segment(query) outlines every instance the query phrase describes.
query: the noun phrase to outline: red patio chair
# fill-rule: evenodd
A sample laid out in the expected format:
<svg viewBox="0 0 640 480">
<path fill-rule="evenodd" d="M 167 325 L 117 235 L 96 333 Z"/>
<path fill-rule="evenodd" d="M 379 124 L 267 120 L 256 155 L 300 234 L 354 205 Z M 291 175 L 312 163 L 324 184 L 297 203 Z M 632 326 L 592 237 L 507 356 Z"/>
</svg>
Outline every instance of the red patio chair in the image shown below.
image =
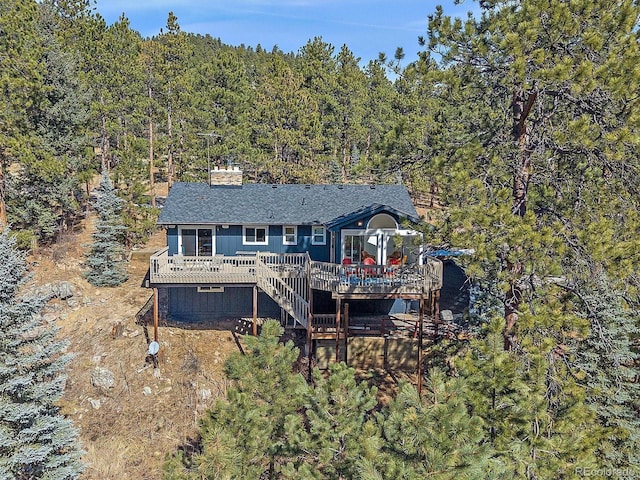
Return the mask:
<svg viewBox="0 0 640 480">
<path fill-rule="evenodd" d="M 370 266 L 372 265 L 376 265 L 376 260 L 370 257 L 368 257 L 363 260 L 363 264 L 366 265 Z M 370 276 L 378 274 L 377 273 L 377 269 L 373 268 L 364 268 L 364 272 L 365 274 Z"/>
<path fill-rule="evenodd" d="M 344 271 L 346 275 L 351 275 L 356 273 L 356 268 L 352 266 L 352 260 L 349 258 L 345 258 L 342 260 L 342 264 L 344 267 Z"/>
</svg>

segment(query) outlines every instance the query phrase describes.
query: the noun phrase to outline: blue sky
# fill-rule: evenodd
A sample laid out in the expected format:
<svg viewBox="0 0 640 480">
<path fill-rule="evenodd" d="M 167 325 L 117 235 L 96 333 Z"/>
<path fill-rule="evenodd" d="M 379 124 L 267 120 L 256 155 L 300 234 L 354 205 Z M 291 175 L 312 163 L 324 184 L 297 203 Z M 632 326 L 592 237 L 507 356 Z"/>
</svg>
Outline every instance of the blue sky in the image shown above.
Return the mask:
<svg viewBox="0 0 640 480">
<path fill-rule="evenodd" d="M 385 52 L 391 59 L 397 46 L 403 47 L 407 61 L 413 61 L 422 49 L 418 44 L 418 36 L 426 34 L 427 17 L 435 11 L 436 5 L 442 4 L 447 15 L 466 17 L 467 11 L 479 9 L 477 3 L 471 0 L 465 0 L 462 5 L 455 5 L 452 0 L 233 0 L 98 0 L 96 5 L 98 13 L 110 24 L 114 23 L 123 12 L 130 21 L 131 27 L 145 37 L 157 34 L 166 24 L 168 13 L 173 11 L 182 30 L 191 33 L 208 34 L 228 45 L 261 46 L 269 51 L 276 44 L 283 52 L 296 52 L 311 39 L 318 36 L 335 47 L 336 54 L 344 43 L 364 63 L 377 58 L 380 51 Z"/>
</svg>

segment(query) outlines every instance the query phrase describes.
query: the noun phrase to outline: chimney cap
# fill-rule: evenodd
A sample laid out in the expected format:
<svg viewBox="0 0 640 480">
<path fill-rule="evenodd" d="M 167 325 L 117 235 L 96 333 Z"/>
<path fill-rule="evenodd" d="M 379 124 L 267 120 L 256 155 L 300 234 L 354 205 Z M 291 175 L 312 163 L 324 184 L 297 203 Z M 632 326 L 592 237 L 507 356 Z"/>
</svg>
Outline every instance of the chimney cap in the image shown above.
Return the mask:
<svg viewBox="0 0 640 480">
<path fill-rule="evenodd" d="M 238 186 L 242 185 L 243 172 L 239 167 L 229 166 L 228 167 L 222 166 L 216 166 L 210 170 L 209 181 L 210 186 L 229 185 L 234 185 Z"/>
</svg>

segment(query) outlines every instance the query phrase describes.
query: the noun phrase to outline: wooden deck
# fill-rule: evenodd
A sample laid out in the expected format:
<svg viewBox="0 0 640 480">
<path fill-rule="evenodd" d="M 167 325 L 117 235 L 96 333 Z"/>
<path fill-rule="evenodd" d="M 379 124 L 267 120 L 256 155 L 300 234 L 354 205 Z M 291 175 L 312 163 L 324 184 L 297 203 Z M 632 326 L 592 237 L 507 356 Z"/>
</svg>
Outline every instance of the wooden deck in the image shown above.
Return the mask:
<svg viewBox="0 0 640 480">
<path fill-rule="evenodd" d="M 337 329 L 339 330 L 338 335 L 340 339 L 345 339 L 345 327 L 347 328 L 349 337 L 356 336 L 374 336 L 379 337 L 386 336 L 394 338 L 417 338 L 419 322 L 418 313 L 408 314 L 379 315 L 351 318 L 342 318 L 340 325 L 336 325 L 336 314 L 314 315 L 312 339 L 335 339 Z M 432 315 L 425 316 L 424 333 L 429 339 L 438 336 L 453 336 L 454 326 L 450 323 L 436 322 Z"/>
<path fill-rule="evenodd" d="M 169 256 L 167 247 L 150 256 L 150 284 L 157 286 L 167 285 L 240 284 L 258 284 L 259 277 L 267 282 L 271 277 L 286 278 L 308 278 L 312 288 L 331 292 L 344 296 L 369 295 L 378 296 L 421 295 L 442 288 L 442 263 L 436 259 L 428 258 L 426 265 L 410 265 L 391 267 L 380 265 L 350 265 L 346 266 L 325 262 L 311 261 L 307 254 L 274 254 L 266 252 L 259 252 L 255 255 L 219 256 L 205 257 Z M 257 261 L 264 268 L 256 268 Z"/>
<path fill-rule="evenodd" d="M 169 256 L 167 247 L 153 254 L 150 259 L 150 284 L 157 286 L 170 285 L 206 285 L 229 284 L 253 284 L 257 283 L 256 268 L 256 256 L 211 256 L 207 257 L 175 256 Z"/>
<path fill-rule="evenodd" d="M 312 288 L 332 292 L 335 298 L 375 298 L 414 297 L 418 298 L 432 291 L 439 290 L 442 286 L 442 262 L 436 259 L 428 258 L 425 265 L 415 265 L 389 266 L 381 265 L 341 265 L 322 262 L 310 261 L 310 280 Z"/>
<path fill-rule="evenodd" d="M 442 287 L 442 261 L 429 257 L 425 265 L 407 265 L 392 267 L 380 265 L 341 265 L 324 262 L 312 261 L 307 253 L 293 254 L 277 254 L 260 251 L 253 255 L 195 257 L 186 256 L 169 256 L 167 247 L 150 256 L 149 286 L 194 286 L 239 285 L 256 286 L 266 293 L 297 322 L 307 329 L 309 320 L 313 318 L 309 299 L 311 289 L 331 292 L 334 298 L 341 299 L 423 298 L 431 292 L 438 290 Z"/>
</svg>

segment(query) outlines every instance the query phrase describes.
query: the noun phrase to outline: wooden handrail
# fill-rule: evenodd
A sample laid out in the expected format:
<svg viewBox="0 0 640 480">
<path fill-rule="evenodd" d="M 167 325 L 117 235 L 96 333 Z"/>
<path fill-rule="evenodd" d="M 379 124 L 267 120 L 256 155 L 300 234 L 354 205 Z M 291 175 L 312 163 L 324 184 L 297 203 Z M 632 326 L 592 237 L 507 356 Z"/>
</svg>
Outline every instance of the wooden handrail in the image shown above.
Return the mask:
<svg viewBox="0 0 640 480">
<path fill-rule="evenodd" d="M 307 328 L 309 311 L 308 289 L 307 284 L 308 280 L 306 264 L 308 257 L 304 254 L 275 254 L 257 252 L 256 260 L 257 285 L 275 301 L 301 325 Z"/>
<path fill-rule="evenodd" d="M 249 284 L 256 283 L 255 264 L 255 256 L 196 256 L 168 255 L 168 248 L 165 247 L 150 257 L 150 284 L 198 284 L 207 283 L 211 284 L 240 283 Z"/>
<path fill-rule="evenodd" d="M 428 257 L 426 265 L 409 265 L 395 266 L 354 264 L 342 265 L 324 262 L 312 261 L 310 268 L 310 280 L 312 287 L 316 289 L 341 293 L 351 292 L 372 293 L 397 292 L 412 293 L 418 294 L 440 289 L 442 285 L 442 262 L 437 259 Z"/>
<path fill-rule="evenodd" d="M 265 252 L 257 252 L 253 255 L 195 257 L 178 255 L 169 256 L 167 246 L 150 257 L 150 285 L 175 284 L 256 284 L 271 297 L 300 324 L 306 328 L 309 322 L 310 310 L 309 288 L 339 294 L 370 295 L 421 295 L 441 288 L 443 268 L 441 260 L 427 256 L 425 265 L 402 265 L 393 267 L 382 265 L 344 265 L 310 260 L 309 252 L 280 254 Z"/>
</svg>

